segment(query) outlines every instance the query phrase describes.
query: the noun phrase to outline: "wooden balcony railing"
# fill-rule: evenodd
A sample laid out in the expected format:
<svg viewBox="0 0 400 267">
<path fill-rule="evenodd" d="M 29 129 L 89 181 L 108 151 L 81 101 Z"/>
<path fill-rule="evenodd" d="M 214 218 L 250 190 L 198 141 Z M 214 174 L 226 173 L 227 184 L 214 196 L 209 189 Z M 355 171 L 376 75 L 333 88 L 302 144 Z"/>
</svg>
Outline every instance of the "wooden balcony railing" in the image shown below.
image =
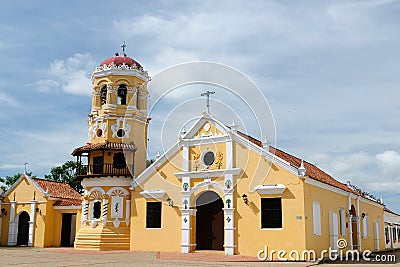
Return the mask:
<svg viewBox="0 0 400 267">
<path fill-rule="evenodd" d="M 132 176 L 133 169 L 133 165 L 131 164 L 92 164 L 88 165 L 78 165 L 77 168 L 76 175 L 77 177 L 92 176 Z"/>
</svg>

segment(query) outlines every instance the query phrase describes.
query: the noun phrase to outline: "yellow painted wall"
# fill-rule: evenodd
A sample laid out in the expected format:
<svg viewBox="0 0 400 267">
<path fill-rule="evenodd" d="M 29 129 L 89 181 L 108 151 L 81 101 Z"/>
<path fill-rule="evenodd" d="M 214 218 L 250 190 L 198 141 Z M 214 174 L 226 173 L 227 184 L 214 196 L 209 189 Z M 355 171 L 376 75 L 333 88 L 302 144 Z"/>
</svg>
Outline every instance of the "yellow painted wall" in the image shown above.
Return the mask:
<svg viewBox="0 0 400 267">
<path fill-rule="evenodd" d="M 36 197 L 38 211 L 34 213 L 35 219 L 35 229 L 33 246 L 38 247 L 60 246 L 59 237 L 61 233 L 61 223 L 60 218 L 56 216 L 57 212 L 54 210 L 53 205 L 57 200 L 48 200 L 30 183 L 28 179 L 24 178 L 3 200 L 3 202 L 8 203 L 14 199 L 14 192 L 16 203 L 17 201 L 15 216 L 17 217 L 22 211 L 26 211 L 31 217 L 31 204 L 25 202 L 32 202 L 34 192 L 36 191 Z M 7 246 L 8 242 L 8 237 L 9 223 L 11 212 L 11 204 L 1 204 L 7 210 L 7 215 L 2 217 L 2 227 L 0 245 Z M 69 213 L 77 213 L 77 217 L 80 221 L 80 209 L 76 209 L 74 210 L 68 210 Z M 79 225 L 77 223 L 77 229 L 79 229 Z"/>
<path fill-rule="evenodd" d="M 302 249 L 305 247 L 304 216 L 304 208 L 301 200 L 303 195 L 303 183 L 299 178 L 280 167 L 265 160 L 255 153 L 238 144 L 234 143 L 234 150 L 236 163 L 234 167 L 239 167 L 244 170 L 234 192 L 235 204 L 235 225 L 237 232 L 235 239 L 236 248 L 235 253 L 245 255 L 256 256 L 258 251 L 263 249 L 266 244 L 269 250 L 278 250 L 282 249 L 288 251 L 295 249 Z M 282 229 L 261 229 L 261 198 L 282 197 Z M 287 188 L 281 196 L 277 195 L 265 195 L 261 196 L 254 190 L 254 186 L 258 184 L 279 184 L 286 184 Z M 246 205 L 241 197 L 245 193 L 248 197 L 248 204 Z M 301 215 L 301 220 L 296 217 Z"/>
<path fill-rule="evenodd" d="M 306 217 L 307 249 L 312 249 L 316 251 L 318 256 L 321 252 L 321 251 L 330 248 L 330 242 L 329 215 L 329 211 L 335 212 L 338 216 L 338 226 L 339 232 L 338 238 L 345 239 L 347 242 L 348 246 L 345 251 L 350 248 L 349 229 L 352 226 L 348 216 L 345 217 L 346 225 L 346 234 L 341 236 L 340 225 L 340 208 L 344 208 L 345 212 L 348 213 L 348 197 L 331 191 L 307 184 L 305 186 L 305 196 L 304 200 L 305 204 Z M 373 205 L 365 203 L 360 200 L 360 212 L 359 217 L 363 213 L 367 213 L 369 216 L 369 236 L 363 239 L 362 230 L 363 232 L 362 222 L 360 222 L 361 239 L 357 241 L 361 243 L 361 249 L 374 251 L 374 221 L 378 221 L 378 216 L 381 221 L 381 232 L 384 233 L 383 226 L 383 208 L 377 207 Z M 313 214 L 313 201 L 318 201 L 320 205 L 321 215 L 321 235 L 314 235 Z M 357 200 L 351 197 L 351 203 L 357 211 Z M 384 241 L 381 234 L 380 241 L 379 240 L 381 250 L 384 246 Z"/>
<path fill-rule="evenodd" d="M 180 209 L 181 201 L 181 183 L 174 175 L 174 173 L 183 171 L 179 168 L 182 166 L 182 149 L 170 158 L 169 162 L 159 167 L 157 172 L 141 186 L 132 191 L 131 204 L 131 219 L 132 223 L 131 228 L 131 250 L 144 250 L 181 251 L 181 213 Z M 159 201 L 163 202 L 161 215 L 162 217 L 161 221 L 162 229 L 146 229 L 146 201 Z M 145 190 L 155 190 L 161 189 L 169 193 L 162 200 L 146 199 L 139 193 Z M 174 207 L 169 207 L 165 198 L 170 197 L 174 203 Z"/>
</svg>

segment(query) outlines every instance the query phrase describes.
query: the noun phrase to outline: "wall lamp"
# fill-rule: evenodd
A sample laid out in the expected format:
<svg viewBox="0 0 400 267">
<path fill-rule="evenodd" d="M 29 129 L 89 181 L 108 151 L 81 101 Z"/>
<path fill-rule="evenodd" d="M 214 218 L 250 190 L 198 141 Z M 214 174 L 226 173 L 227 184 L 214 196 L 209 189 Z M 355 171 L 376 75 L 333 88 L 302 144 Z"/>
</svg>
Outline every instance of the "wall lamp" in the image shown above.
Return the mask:
<svg viewBox="0 0 400 267">
<path fill-rule="evenodd" d="M 366 214 L 364 213 L 362 213 L 362 218 L 365 218 Z"/>
<path fill-rule="evenodd" d="M 173 203 L 172 199 L 168 197 L 166 200 L 168 202 L 168 206 L 173 207 Z"/>
<path fill-rule="evenodd" d="M 246 205 L 248 204 L 248 199 L 246 194 L 243 194 L 242 196 L 243 200 Z"/>
<path fill-rule="evenodd" d="M 2 216 L 6 216 L 7 214 L 7 210 L 5 208 L 1 208 L 1 214 Z"/>
</svg>

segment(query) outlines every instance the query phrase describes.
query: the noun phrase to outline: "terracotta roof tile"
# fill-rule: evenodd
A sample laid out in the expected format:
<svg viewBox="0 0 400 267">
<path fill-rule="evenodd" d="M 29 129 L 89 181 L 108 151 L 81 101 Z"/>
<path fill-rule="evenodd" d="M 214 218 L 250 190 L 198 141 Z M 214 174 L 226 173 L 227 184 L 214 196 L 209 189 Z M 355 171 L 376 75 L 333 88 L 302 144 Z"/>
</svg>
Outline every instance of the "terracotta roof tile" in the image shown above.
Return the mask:
<svg viewBox="0 0 400 267">
<path fill-rule="evenodd" d="M 125 150 L 136 151 L 137 147 L 133 144 L 118 143 L 112 142 L 106 142 L 104 143 L 99 143 L 93 144 L 89 143 L 86 145 L 75 149 L 72 153 L 73 157 L 74 156 L 78 155 L 84 152 L 87 152 L 95 150 L 111 149 L 116 150 Z"/>
<path fill-rule="evenodd" d="M 68 200 L 79 200 L 80 202 L 81 196 L 81 195 L 69 185 L 67 183 L 48 180 L 36 178 L 31 178 L 44 190 L 42 191 L 48 192 L 49 196 L 55 198 L 60 198 Z"/>
<path fill-rule="evenodd" d="M 55 206 L 80 206 L 81 204 L 81 200 L 77 200 L 73 199 L 71 200 L 61 200 L 57 201 L 52 205 Z"/>
<path fill-rule="evenodd" d="M 398 214 L 395 212 L 391 210 L 386 207 L 384 207 L 384 211 L 389 212 L 387 213 L 391 213 L 395 215 L 400 216 L 400 214 Z"/>
<path fill-rule="evenodd" d="M 306 169 L 306 175 L 314 179 L 324 183 L 354 194 L 362 196 L 361 194 L 349 187 L 345 184 L 338 181 L 331 176 L 320 169 L 314 165 L 307 162 L 303 160 L 304 166 Z M 273 154 L 282 159 L 288 162 L 293 166 L 297 168 L 300 167 L 302 160 L 294 156 L 276 148 L 270 146 L 269 151 Z M 248 140 L 257 146 L 262 147 L 262 141 L 258 140 L 253 137 L 238 131 L 237 133 L 244 138 Z M 370 198 L 365 198 L 370 200 Z"/>
</svg>

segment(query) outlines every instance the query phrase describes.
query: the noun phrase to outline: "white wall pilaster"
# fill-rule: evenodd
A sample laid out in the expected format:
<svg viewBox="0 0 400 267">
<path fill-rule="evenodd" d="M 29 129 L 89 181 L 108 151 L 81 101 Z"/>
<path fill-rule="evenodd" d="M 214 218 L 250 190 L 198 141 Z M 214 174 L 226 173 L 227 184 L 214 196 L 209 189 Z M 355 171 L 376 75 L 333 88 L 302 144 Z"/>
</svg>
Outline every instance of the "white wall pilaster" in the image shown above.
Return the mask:
<svg viewBox="0 0 400 267">
<path fill-rule="evenodd" d="M 234 234 L 235 230 L 234 223 L 234 208 L 223 208 L 224 212 L 224 218 L 225 240 L 224 247 L 225 255 L 234 255 L 234 250 L 235 246 L 234 241 Z"/>
<path fill-rule="evenodd" d="M 32 247 L 34 242 L 34 235 L 36 212 L 37 201 L 33 200 L 31 203 L 31 207 L 29 225 L 29 229 L 28 242 L 28 246 Z"/>
<path fill-rule="evenodd" d="M 358 245 L 358 249 L 360 252 L 362 248 L 361 243 L 362 242 L 361 235 L 361 228 L 360 221 L 361 216 L 360 211 L 360 204 L 359 197 L 360 199 L 359 195 L 356 200 L 357 212 L 357 233 Z"/>
<path fill-rule="evenodd" d="M 195 213 L 197 211 L 194 209 L 181 209 L 182 215 L 182 227 L 181 229 L 182 233 L 181 252 L 184 253 L 188 253 L 190 252 L 191 240 L 191 229 L 192 231 L 191 224 L 191 215 Z"/>
</svg>

